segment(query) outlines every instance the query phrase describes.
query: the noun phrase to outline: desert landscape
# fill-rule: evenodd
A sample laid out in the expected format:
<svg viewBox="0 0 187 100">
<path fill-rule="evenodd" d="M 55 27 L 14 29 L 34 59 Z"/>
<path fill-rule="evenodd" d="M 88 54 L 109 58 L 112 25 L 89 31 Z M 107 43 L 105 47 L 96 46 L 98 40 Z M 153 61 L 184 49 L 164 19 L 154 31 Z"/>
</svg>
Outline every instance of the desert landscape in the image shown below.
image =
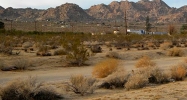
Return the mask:
<svg viewBox="0 0 187 100">
<path fill-rule="evenodd" d="M 163 0 L 140 0 L 136 2 L 127 1 L 114 1 L 108 4 L 102 4 L 94 5 L 87 9 L 83 9 L 79 5 L 71 3 L 66 3 L 54 8 L 43 9 L 23 8 L 11 8 L 13 7 L 4 8 L 0 6 L 0 100 L 187 100 L 187 16 L 187 6 L 183 6 L 178 8 L 168 6 Z"/>
<path fill-rule="evenodd" d="M 2 94 L 9 91 L 10 92 L 8 87 L 12 87 L 12 89 L 19 89 L 16 84 L 24 84 L 28 82 L 36 85 L 41 84 L 37 87 L 46 90 L 50 87 L 53 91 L 65 99 L 70 100 L 126 100 L 137 100 L 135 99 L 144 100 L 166 100 L 164 99 L 182 100 L 187 98 L 185 93 L 186 81 L 186 72 L 187 68 L 186 59 L 187 61 L 186 43 L 184 39 L 184 35 L 177 35 L 174 41 L 173 36 L 165 35 L 145 35 L 145 36 L 134 34 L 129 35 L 119 34 L 118 35 L 112 34 L 101 35 L 79 34 L 71 33 L 73 34 L 50 34 L 46 33 L 22 35 L 17 34 L 11 35 L 0 35 L 5 38 L 1 38 L 1 54 L 0 58 L 1 60 L 0 65 L 1 69 L 0 74 L 0 82 L 2 90 Z"/>
</svg>

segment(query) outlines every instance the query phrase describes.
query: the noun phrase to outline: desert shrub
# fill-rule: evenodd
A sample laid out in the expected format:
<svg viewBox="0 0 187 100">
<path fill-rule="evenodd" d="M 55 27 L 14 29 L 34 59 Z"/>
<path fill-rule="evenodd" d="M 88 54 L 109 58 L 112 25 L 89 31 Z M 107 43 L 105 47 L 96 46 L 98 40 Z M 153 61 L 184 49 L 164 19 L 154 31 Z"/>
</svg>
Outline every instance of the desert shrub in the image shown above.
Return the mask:
<svg viewBox="0 0 187 100">
<path fill-rule="evenodd" d="M 119 61 L 115 59 L 109 59 L 102 61 L 95 65 L 93 69 L 92 74 L 93 76 L 98 78 L 102 78 L 106 77 L 114 72 L 118 69 L 118 65 Z"/>
<path fill-rule="evenodd" d="M 169 81 L 170 76 L 165 72 L 158 67 L 155 67 L 151 68 L 149 74 L 149 76 L 148 80 L 149 78 L 149 83 L 156 83 L 157 84 L 168 83 Z"/>
<path fill-rule="evenodd" d="M 0 69 L 3 69 L 5 66 L 4 62 L 1 58 L 0 60 Z"/>
<path fill-rule="evenodd" d="M 175 48 L 172 48 L 167 51 L 167 55 L 170 56 L 175 56 L 180 57 L 184 55 L 184 54 L 183 50 L 177 47 L 173 47 Z"/>
<path fill-rule="evenodd" d="M 19 79 L 9 82 L 6 86 L 2 88 L 2 95 L 1 93 L 2 100 L 31 100 L 31 97 L 29 96 L 31 91 L 33 90 L 36 85 L 36 80 L 34 78 L 30 78 L 30 79 L 23 80 Z"/>
<path fill-rule="evenodd" d="M 127 74 L 127 73 L 124 69 L 120 68 L 120 69 L 113 73 L 107 76 L 105 80 L 104 78 L 104 81 L 101 85 L 100 87 L 103 88 L 111 89 L 118 88 L 123 88 L 125 83 L 126 83 L 128 78 L 129 74 Z"/>
<path fill-rule="evenodd" d="M 81 66 L 84 65 L 86 60 L 88 60 L 88 59 L 91 55 L 88 51 L 84 46 L 82 42 L 80 40 L 76 39 L 74 41 L 73 39 L 70 43 L 68 42 L 64 43 L 63 46 L 63 47 L 67 53 L 66 58 L 66 60 L 70 62 L 70 64 Z"/>
<path fill-rule="evenodd" d="M 95 88 L 94 86 L 95 80 L 96 79 L 91 78 L 87 78 L 82 75 L 73 75 L 75 76 L 71 76 L 70 80 L 70 84 L 69 85 L 72 91 L 77 94 L 81 94 L 82 96 L 86 94 L 87 93 L 93 93 Z"/>
<path fill-rule="evenodd" d="M 32 47 L 33 44 L 30 42 L 24 42 L 22 45 L 23 48 L 26 49 L 30 47 Z"/>
<path fill-rule="evenodd" d="M 153 67 L 157 64 L 155 62 L 151 61 L 151 59 L 147 56 L 143 56 L 143 57 L 139 59 L 135 65 L 136 68 L 149 67 Z"/>
<path fill-rule="evenodd" d="M 3 22 L 0 21 L 0 29 L 4 29 L 5 26 Z"/>
<path fill-rule="evenodd" d="M 171 48 L 172 44 L 171 42 L 165 42 L 161 44 L 160 45 L 160 49 L 165 50 L 166 50 L 170 48 Z"/>
<path fill-rule="evenodd" d="M 91 51 L 94 53 L 101 53 L 102 52 L 102 48 L 98 45 L 95 45 L 91 47 Z"/>
<path fill-rule="evenodd" d="M 145 77 L 145 74 L 137 72 L 133 74 L 128 78 L 126 85 L 125 83 L 124 87 L 128 90 L 131 89 L 135 89 L 144 88 L 142 87 L 146 86 L 147 82 L 148 84 L 148 79 L 146 75 Z"/>
<path fill-rule="evenodd" d="M 51 56 L 51 53 L 49 51 L 49 46 L 43 45 L 41 46 L 39 46 L 39 51 L 38 49 L 37 55 L 46 56 Z"/>
<path fill-rule="evenodd" d="M 171 69 L 171 78 L 177 81 L 180 81 L 184 79 L 186 75 L 187 70 L 186 69 L 182 64 L 178 64 L 180 65 L 173 66 Z"/>
<path fill-rule="evenodd" d="M 17 58 L 19 59 L 15 60 L 13 64 L 14 68 L 16 68 L 18 70 L 25 70 L 29 68 L 30 67 L 31 67 L 30 61 L 28 59 L 24 58 Z"/>
<path fill-rule="evenodd" d="M 108 52 L 106 55 L 106 57 L 111 58 L 119 59 L 120 57 L 118 53 L 116 52 Z"/>
<path fill-rule="evenodd" d="M 13 48 L 14 47 L 10 45 L 6 45 L 3 43 L 1 44 L 0 45 L 0 53 L 7 54 L 8 55 L 12 55 Z"/>
<path fill-rule="evenodd" d="M 52 88 L 47 87 L 45 86 L 46 87 L 41 87 L 36 89 L 30 93 L 30 97 L 31 96 L 33 100 L 61 100 L 64 98 Z"/>
<path fill-rule="evenodd" d="M 63 49 L 58 49 L 54 51 L 54 55 L 66 55 L 68 53 Z"/>
<path fill-rule="evenodd" d="M 180 32 L 181 30 L 181 34 L 187 34 L 187 24 L 183 24 L 181 27 Z"/>
<path fill-rule="evenodd" d="M 0 97 L 1 95 L 2 100 L 59 100 L 60 96 L 56 92 L 52 92 L 55 90 L 51 90 L 47 89 L 44 91 L 45 90 L 40 90 L 40 89 L 42 85 L 41 83 L 37 83 L 37 82 L 36 78 L 32 77 L 27 78 L 29 79 L 17 79 L 8 83 L 8 84 L 5 85 L 7 86 L 2 87 Z M 38 94 L 39 96 L 41 98 L 38 98 Z"/>
</svg>

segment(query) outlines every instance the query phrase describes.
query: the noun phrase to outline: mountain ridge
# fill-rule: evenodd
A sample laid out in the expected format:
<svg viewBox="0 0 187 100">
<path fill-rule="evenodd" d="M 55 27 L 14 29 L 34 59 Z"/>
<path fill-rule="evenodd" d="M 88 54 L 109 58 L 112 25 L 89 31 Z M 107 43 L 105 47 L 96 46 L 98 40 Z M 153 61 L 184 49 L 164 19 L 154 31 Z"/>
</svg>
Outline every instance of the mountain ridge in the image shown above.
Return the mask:
<svg viewBox="0 0 187 100">
<path fill-rule="evenodd" d="M 54 8 L 49 8 L 45 10 L 40 9 L 24 8 L 15 8 L 17 9 L 10 7 L 6 8 L 6 9 L 1 6 L 0 7 L 0 18 L 3 19 L 10 19 L 20 21 L 26 21 L 45 20 L 66 21 L 74 21 L 78 22 L 83 21 L 87 21 L 104 20 L 102 21 L 109 20 L 117 20 L 122 21 L 124 17 L 125 9 L 127 9 L 127 16 L 129 21 L 132 22 L 137 21 L 135 22 L 144 21 L 146 17 L 149 16 L 151 21 L 154 22 L 174 22 L 172 21 L 179 22 L 184 22 L 187 17 L 187 6 L 183 6 L 179 8 L 176 8 L 168 6 L 163 0 L 139 0 L 138 2 L 114 1 L 107 5 L 106 4 L 102 4 L 94 5 L 87 9 L 83 9 L 76 4 L 70 3 L 66 3 L 61 5 Z"/>
</svg>

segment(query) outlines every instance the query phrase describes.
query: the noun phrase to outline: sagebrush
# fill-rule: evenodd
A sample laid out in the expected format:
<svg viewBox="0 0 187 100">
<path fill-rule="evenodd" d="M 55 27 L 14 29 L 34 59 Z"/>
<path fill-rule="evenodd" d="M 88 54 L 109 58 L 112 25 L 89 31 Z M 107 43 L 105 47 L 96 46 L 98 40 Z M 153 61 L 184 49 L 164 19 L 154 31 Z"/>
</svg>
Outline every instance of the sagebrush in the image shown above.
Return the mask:
<svg viewBox="0 0 187 100">
<path fill-rule="evenodd" d="M 128 90 L 133 89 L 137 89 L 142 88 L 146 86 L 147 83 L 148 85 L 148 80 L 147 76 L 144 76 L 146 75 L 138 72 L 133 74 L 128 78 L 126 85 L 125 83 L 124 87 Z"/>
<path fill-rule="evenodd" d="M 58 100 L 63 98 L 63 97 L 53 90 L 49 89 L 43 90 L 41 89 L 42 85 L 42 83 L 37 83 L 37 82 L 36 78 L 32 77 L 27 78 L 29 79 L 17 79 L 12 81 L 8 83 L 3 87 L 2 87 L 0 96 L 2 99 L 3 100 Z"/>
<path fill-rule="evenodd" d="M 95 89 L 95 88 L 94 84 L 96 80 L 92 78 L 87 78 L 82 75 L 74 75 L 72 76 L 71 76 L 70 80 L 70 84 L 69 85 L 72 91 L 77 94 L 81 94 L 82 96 L 86 94 L 87 93 L 93 93 Z"/>
</svg>

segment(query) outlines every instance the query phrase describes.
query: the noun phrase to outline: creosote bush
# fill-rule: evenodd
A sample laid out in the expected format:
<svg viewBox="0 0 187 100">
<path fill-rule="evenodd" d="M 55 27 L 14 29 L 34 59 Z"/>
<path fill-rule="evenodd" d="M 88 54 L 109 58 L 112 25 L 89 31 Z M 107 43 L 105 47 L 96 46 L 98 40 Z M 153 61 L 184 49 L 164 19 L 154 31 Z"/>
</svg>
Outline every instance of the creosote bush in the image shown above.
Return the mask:
<svg viewBox="0 0 187 100">
<path fill-rule="evenodd" d="M 104 78 L 116 71 L 118 69 L 118 65 L 119 61 L 115 59 L 107 59 L 105 60 L 100 62 L 94 66 L 92 73 L 93 76 L 97 78 Z"/>
<path fill-rule="evenodd" d="M 87 78 L 82 75 L 74 75 L 72 76 L 71 76 L 70 80 L 70 84 L 69 85 L 72 91 L 77 94 L 81 94 L 82 96 L 86 94 L 87 93 L 93 93 L 96 88 L 94 85 L 94 84 L 96 80 L 92 78 Z"/>
<path fill-rule="evenodd" d="M 179 49 L 181 48 L 175 47 L 173 48 L 172 48 L 167 51 L 167 55 L 170 56 L 175 56 L 180 57 L 184 55 L 184 54 L 183 50 Z"/>
<path fill-rule="evenodd" d="M 139 59 L 135 65 L 136 68 L 151 67 L 154 67 L 156 65 L 155 62 L 151 61 L 151 59 L 147 56 L 143 56 L 143 57 Z"/>
<path fill-rule="evenodd" d="M 91 55 L 80 40 L 76 39 L 74 39 L 70 42 L 65 42 L 63 45 L 63 47 L 67 53 L 66 58 L 66 60 L 70 62 L 70 64 L 75 65 L 81 66 L 84 65 L 86 60 L 88 60 L 88 59 Z"/>
<path fill-rule="evenodd" d="M 182 64 L 178 64 L 178 65 L 172 67 L 171 70 L 171 78 L 177 81 L 180 81 L 184 80 L 184 79 L 186 75 L 187 70 L 186 69 Z"/>
</svg>

